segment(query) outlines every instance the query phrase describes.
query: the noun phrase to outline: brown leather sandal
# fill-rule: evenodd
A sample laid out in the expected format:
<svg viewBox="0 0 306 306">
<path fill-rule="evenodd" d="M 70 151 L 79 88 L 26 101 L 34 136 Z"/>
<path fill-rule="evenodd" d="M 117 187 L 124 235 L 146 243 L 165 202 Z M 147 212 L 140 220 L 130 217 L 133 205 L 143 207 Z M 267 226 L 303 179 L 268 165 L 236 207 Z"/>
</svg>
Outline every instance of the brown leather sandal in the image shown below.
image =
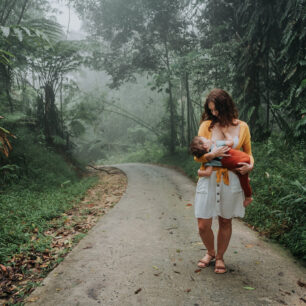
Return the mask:
<svg viewBox="0 0 306 306">
<path fill-rule="evenodd" d="M 225 266 L 224 260 L 221 258 L 216 258 L 216 260 L 214 272 L 217 274 L 223 274 L 227 272 L 227 270 Z M 217 263 L 218 261 L 222 261 L 223 263 L 223 265 L 218 265 Z M 217 270 L 221 270 L 223 272 L 217 272 Z"/>
<path fill-rule="evenodd" d="M 211 262 L 215 259 L 215 256 L 211 255 L 208 252 L 203 258 L 199 260 L 197 266 L 200 268 L 205 268 L 209 266 Z M 209 258 L 206 257 L 210 256 L 209 257 Z M 204 259 L 206 258 L 207 260 Z"/>
</svg>

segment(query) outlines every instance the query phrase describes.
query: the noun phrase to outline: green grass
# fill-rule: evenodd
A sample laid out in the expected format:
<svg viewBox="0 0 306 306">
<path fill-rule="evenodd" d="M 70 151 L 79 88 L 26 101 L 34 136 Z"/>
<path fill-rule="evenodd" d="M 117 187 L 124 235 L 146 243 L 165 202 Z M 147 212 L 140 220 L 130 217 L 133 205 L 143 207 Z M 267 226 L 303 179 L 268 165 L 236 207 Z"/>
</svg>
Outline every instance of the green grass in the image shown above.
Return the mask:
<svg viewBox="0 0 306 306">
<path fill-rule="evenodd" d="M 253 153 L 255 160 L 255 166 L 250 176 L 254 195 L 254 202 L 247 208 L 244 220 L 255 227 L 258 231 L 288 248 L 296 257 L 306 261 L 306 190 L 305 186 L 306 168 L 305 162 L 306 154 L 305 146 L 303 143 L 292 146 L 288 146 L 281 142 L 269 140 L 263 143 L 253 143 Z M 174 156 L 170 156 L 164 153 L 162 149 L 156 145 L 137 147 L 121 156 L 119 158 L 113 157 L 112 162 L 144 162 L 157 163 L 171 165 L 180 167 L 189 177 L 196 181 L 199 164 L 193 161 L 192 156 L 188 155 L 187 149 L 179 149 Z"/>
<path fill-rule="evenodd" d="M 5 262 L 12 254 L 26 252 L 33 248 L 38 251 L 43 251 L 49 247 L 50 239 L 44 236 L 43 232 L 50 226 L 48 221 L 59 216 L 70 208 L 82 198 L 90 186 L 92 186 L 96 179 L 91 178 L 82 180 L 67 185 L 62 188 L 57 186 L 48 188 L 44 186 L 43 191 L 37 191 L 29 189 L 18 188 L 18 186 L 14 186 L 10 191 L 0 195 L 1 210 L 0 217 L 0 262 Z M 34 234 L 38 234 L 39 240 L 31 243 L 31 238 Z"/>
<path fill-rule="evenodd" d="M 50 247 L 50 238 L 44 235 L 43 232 L 51 226 L 49 221 L 57 217 L 75 205 L 85 194 L 88 189 L 96 182 L 97 178 L 80 178 L 76 173 L 73 166 L 65 161 L 63 157 L 44 145 L 44 142 L 40 140 L 40 136 L 28 130 L 21 129 L 15 133 L 19 136 L 13 144 L 13 151 L 10 157 L 9 163 L 18 166 L 11 171 L 1 171 L 0 186 L 1 184 L 0 197 L 1 208 L 0 215 L 0 263 L 6 263 L 15 253 L 25 253 L 31 250 L 41 252 Z M 32 235 L 37 235 L 39 239 L 31 242 Z"/>
</svg>

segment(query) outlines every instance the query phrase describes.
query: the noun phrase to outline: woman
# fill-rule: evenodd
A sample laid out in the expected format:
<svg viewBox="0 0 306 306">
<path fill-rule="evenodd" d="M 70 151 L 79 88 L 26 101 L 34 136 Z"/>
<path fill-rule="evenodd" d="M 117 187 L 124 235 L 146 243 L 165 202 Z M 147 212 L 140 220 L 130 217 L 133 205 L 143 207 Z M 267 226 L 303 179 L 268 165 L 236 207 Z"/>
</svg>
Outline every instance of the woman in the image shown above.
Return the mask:
<svg viewBox="0 0 306 306">
<path fill-rule="evenodd" d="M 208 266 L 212 260 L 216 259 L 215 266 L 215 273 L 222 274 L 227 271 L 224 263 L 223 256 L 228 246 L 231 237 L 232 229 L 232 217 L 243 217 L 245 212 L 243 205 L 244 196 L 237 176 L 235 173 L 223 168 L 214 168 L 212 175 L 208 177 L 201 177 L 198 182 L 197 186 L 195 204 L 195 214 L 198 221 L 199 234 L 207 250 L 206 255 L 199 261 L 198 266 L 203 269 Z M 251 163 L 240 163 L 240 167 L 234 170 L 242 174 L 250 172 L 253 168 L 254 161 L 251 150 L 250 134 L 248 126 L 245 122 L 239 120 L 237 110 L 233 101 L 229 94 L 225 91 L 221 89 L 215 89 L 211 91 L 206 100 L 204 113 L 202 115 L 202 121 L 199 130 L 198 135 L 213 140 L 222 140 L 224 137 L 220 127 L 228 127 L 229 132 L 234 140 L 234 144 L 233 148 L 238 149 L 242 148 L 244 152 L 250 155 Z M 222 156 L 226 156 L 227 147 L 221 147 L 215 149 L 211 152 L 204 155 L 200 158 L 195 158 L 196 161 L 204 163 L 216 157 Z M 214 235 L 211 228 L 212 220 L 214 216 L 218 216 L 219 228 L 217 239 L 217 251 L 215 251 L 214 242 Z M 203 163 L 201 168 L 204 169 Z"/>
</svg>

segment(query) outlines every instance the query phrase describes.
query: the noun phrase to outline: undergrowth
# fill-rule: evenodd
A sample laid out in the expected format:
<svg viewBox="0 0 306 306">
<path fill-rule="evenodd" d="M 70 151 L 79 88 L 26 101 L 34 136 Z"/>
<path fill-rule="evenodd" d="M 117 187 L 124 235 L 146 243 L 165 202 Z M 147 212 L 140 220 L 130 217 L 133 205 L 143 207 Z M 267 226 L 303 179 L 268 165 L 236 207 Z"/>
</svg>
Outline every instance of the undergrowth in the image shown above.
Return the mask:
<svg viewBox="0 0 306 306">
<path fill-rule="evenodd" d="M 255 167 L 251 175 L 251 184 L 254 191 L 254 203 L 246 211 L 245 221 L 255 226 L 261 232 L 270 238 L 274 239 L 290 249 L 294 255 L 306 261 L 306 192 L 305 183 L 306 171 L 305 160 L 306 156 L 305 147 L 302 143 L 294 146 L 287 146 L 276 141 L 269 140 L 265 143 L 257 143 L 253 145 L 254 149 Z"/>
<path fill-rule="evenodd" d="M 46 186 L 40 186 L 44 191 L 39 191 L 31 189 L 23 189 L 23 187 L 15 186 L 10 191 L 0 195 L 1 210 L 0 217 L 0 262 L 5 263 L 13 254 L 20 253 L 25 253 L 28 251 L 39 251 L 41 252 L 50 247 L 50 238 L 44 236 L 44 231 L 50 226 L 48 222 L 75 205 L 84 195 L 88 188 L 95 182 L 95 178 L 81 180 L 62 187 Z M 38 234 L 39 239 L 34 242 L 31 239 L 34 234 Z"/>
<path fill-rule="evenodd" d="M 81 178 L 76 172 L 72 165 L 67 162 L 64 157 L 58 154 L 52 148 L 47 148 L 41 136 L 29 130 L 21 129 L 15 132 L 18 138 L 13 143 L 13 150 L 8 160 L 4 160 L 2 155 L 0 162 L 0 204 L 1 208 L 0 215 L 0 263 L 6 264 L 10 257 L 17 253 L 24 253 L 35 250 L 41 251 L 49 247 L 50 239 L 44 236 L 43 233 L 49 226 L 49 221 L 69 209 L 83 197 L 89 187 L 93 185 L 97 178 Z M 31 239 L 34 233 L 40 237 L 34 243 Z"/>
</svg>

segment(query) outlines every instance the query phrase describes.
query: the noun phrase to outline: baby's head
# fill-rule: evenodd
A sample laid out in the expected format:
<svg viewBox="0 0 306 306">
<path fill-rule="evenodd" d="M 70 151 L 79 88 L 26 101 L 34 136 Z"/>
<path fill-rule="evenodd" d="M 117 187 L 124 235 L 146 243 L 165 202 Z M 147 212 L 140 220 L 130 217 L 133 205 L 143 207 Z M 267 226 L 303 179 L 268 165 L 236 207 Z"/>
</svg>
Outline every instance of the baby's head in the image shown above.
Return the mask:
<svg viewBox="0 0 306 306">
<path fill-rule="evenodd" d="M 204 137 L 199 136 L 195 136 L 191 142 L 190 145 L 190 153 L 195 156 L 199 158 L 200 157 L 208 152 L 211 146 L 211 141 L 207 139 Z"/>
</svg>

